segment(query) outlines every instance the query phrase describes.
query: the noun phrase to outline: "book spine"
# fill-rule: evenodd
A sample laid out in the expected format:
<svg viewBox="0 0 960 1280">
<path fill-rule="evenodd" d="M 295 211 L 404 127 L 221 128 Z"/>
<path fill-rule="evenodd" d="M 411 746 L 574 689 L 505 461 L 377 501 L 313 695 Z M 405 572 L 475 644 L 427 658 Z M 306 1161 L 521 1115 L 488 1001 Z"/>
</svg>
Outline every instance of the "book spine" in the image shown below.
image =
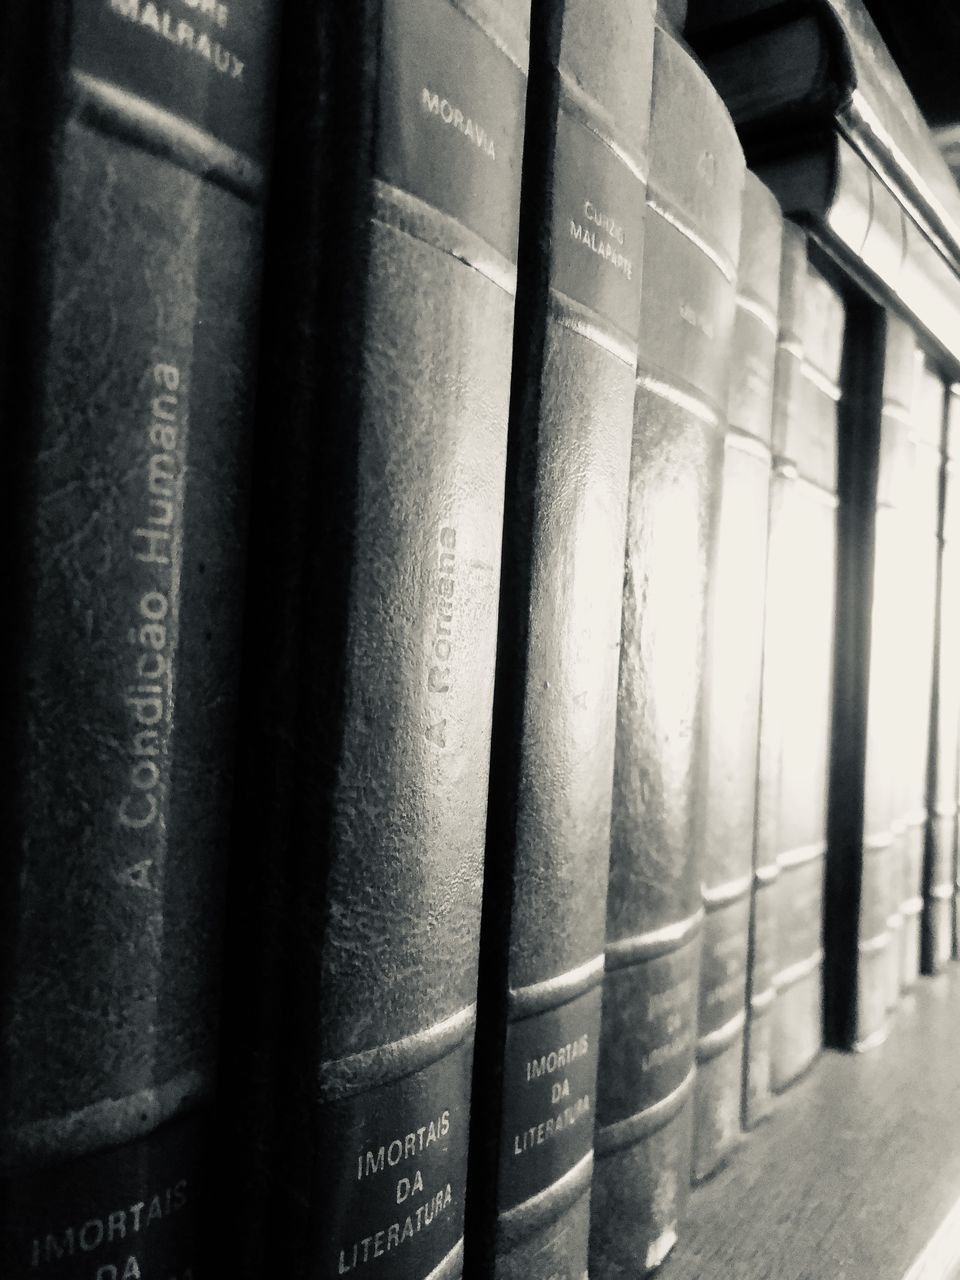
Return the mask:
<svg viewBox="0 0 960 1280">
<path fill-rule="evenodd" d="M 944 498 L 951 503 L 950 510 L 952 521 L 951 528 L 956 529 L 957 489 L 956 459 L 960 458 L 960 385 L 951 382 L 948 387 L 945 443 L 944 478 L 947 492 Z M 954 958 L 960 957 L 960 807 L 958 808 L 957 832 L 954 839 L 953 862 L 954 891 L 952 901 L 952 953 Z M 957 797 L 960 806 L 960 778 L 958 778 Z M 960 772 L 960 747 L 958 747 L 958 772 Z"/>
<path fill-rule="evenodd" d="M 497 617 L 527 61 L 528 13 L 495 0 L 387 0 L 356 7 L 324 2 L 291 7 L 285 56 L 292 80 L 282 110 L 271 262 L 278 269 L 270 300 L 262 480 L 255 495 L 256 548 L 251 601 L 250 716 L 244 753 L 250 793 L 237 860 L 235 947 L 243 996 L 234 1002 L 240 1129 L 231 1142 L 250 1160 L 234 1274 L 323 1278 L 374 1272 L 391 1280 L 445 1280 L 462 1274 L 468 1136 Z"/>
<path fill-rule="evenodd" d="M 6 605 L 16 622 L 4 640 L 4 760 L 11 762 L 0 818 L 5 846 L 2 988 L 2 1243 L 7 1277 L 33 1276 L 48 1266 L 65 1274 L 186 1274 L 202 1265 L 200 1233 L 210 1203 L 204 1140 L 214 1083 L 225 843 L 231 780 L 256 313 L 277 4 L 248 2 L 212 5 L 181 14 L 163 5 L 76 0 L 56 16 L 31 14 L 20 34 L 50 42 L 3 53 L 42 68 L 44 130 L 36 163 L 21 170 L 37 187 L 16 192 L 23 209 L 42 210 L 22 251 L 3 387 L 13 571 Z M 26 82 L 18 108 L 29 120 L 35 86 Z"/>
<path fill-rule="evenodd" d="M 731 1149 L 739 1137 L 755 812 L 770 473 L 770 447 L 783 217 L 771 193 L 748 172 L 743 198 L 736 319 L 732 349 L 720 521 L 716 546 L 706 702 L 707 746 L 706 820 L 702 878 L 705 919 L 701 973 L 694 1130 L 694 1178 L 707 1177 Z"/>
<path fill-rule="evenodd" d="M 960 665 L 956 656 L 960 640 L 960 541 L 957 536 L 957 494 L 956 465 L 954 458 L 946 455 L 947 444 L 952 443 L 946 418 L 946 389 L 937 371 L 926 364 L 921 376 L 927 393 L 920 396 L 927 420 L 919 425 L 930 437 L 940 424 L 943 472 L 940 511 L 940 567 L 933 738 L 924 877 L 922 933 L 922 968 L 925 973 L 936 973 L 953 955 L 954 850 L 957 826 L 958 733 L 960 729 Z"/>
<path fill-rule="evenodd" d="M 925 376 L 922 353 L 914 349 L 914 385 L 907 445 L 905 510 L 904 599 L 901 627 L 906 629 L 903 691 L 904 711 L 899 736 L 903 750 L 905 843 L 901 913 L 903 924 L 901 955 L 901 986 L 911 986 L 920 972 L 925 835 L 929 817 L 927 809 L 937 615 L 942 456 L 941 452 L 942 388 L 936 380 Z"/>
<path fill-rule="evenodd" d="M 899 318 L 887 315 L 883 366 L 882 399 L 874 522 L 874 550 L 864 774 L 863 878 L 861 895 L 860 985 L 859 1007 L 884 1004 L 889 1011 L 899 1000 L 903 918 L 900 909 L 904 871 L 906 828 L 900 804 L 903 712 L 899 697 L 909 660 L 900 615 L 904 605 L 901 569 L 903 554 L 902 488 L 913 381 L 912 333 Z"/>
<path fill-rule="evenodd" d="M 780 803 L 782 712 L 778 704 L 784 685 L 777 666 L 785 661 L 784 640 L 789 631 L 790 587 L 778 565 L 784 493 L 794 478 L 793 466 L 784 460 L 787 441 L 793 438 L 803 417 L 803 316 L 807 271 L 806 237 L 800 228 L 786 221 L 783 227 L 771 435 L 775 464 L 771 479 L 770 504 L 767 538 L 767 558 L 752 899 L 751 904 L 743 1114 L 744 1126 L 750 1128 L 769 1112 L 772 1098 L 772 1017 L 777 949 L 778 812 Z"/>
<path fill-rule="evenodd" d="M 703 915 L 701 897 L 702 678 L 707 588 L 717 515 L 744 172 L 742 154 L 728 117 L 701 69 L 673 36 L 658 26 L 655 35 L 651 162 L 647 199 L 641 319 L 627 533 L 607 927 L 590 1254 L 590 1273 L 597 1280 L 658 1265 L 674 1243 L 690 1167 L 699 947 Z"/>
<path fill-rule="evenodd" d="M 498 652 L 489 805 L 467 1234 L 476 1273 L 509 1280 L 544 1274 L 576 1280 L 586 1275 L 610 822 L 625 527 L 635 384 L 654 7 L 645 0 L 615 5 L 602 24 L 593 5 L 569 1 L 535 10 L 532 25 Z"/>
<path fill-rule="evenodd" d="M 838 385 L 844 321 L 843 303 L 824 278 L 809 266 L 804 292 L 801 412 L 795 417 L 796 430 L 785 438 L 779 472 L 790 478 L 778 497 L 777 564 L 769 570 L 779 576 L 783 611 L 779 622 L 776 701 L 782 718 L 777 823 L 777 954 L 773 1011 L 771 1077 L 775 1091 L 788 1085 L 812 1063 L 821 1045 L 822 894 L 826 843 L 827 785 L 830 727 L 836 533 L 836 472 Z"/>
<path fill-rule="evenodd" d="M 936 529 L 939 493 L 939 450 L 921 450 L 915 440 L 914 423 L 918 351 L 912 328 L 902 320 L 888 312 L 886 322 L 879 474 L 878 479 L 877 562 L 882 560 L 880 507 L 886 501 L 890 528 L 887 543 L 887 602 L 886 637 L 875 635 L 871 645 L 887 646 L 886 695 L 887 721 L 883 733 L 889 755 L 890 830 L 893 837 L 889 885 L 891 945 L 889 949 L 888 1006 L 892 1008 L 902 990 L 914 983 L 919 971 L 919 915 L 921 908 L 922 868 L 936 591 L 937 540 Z M 922 464 L 931 456 L 934 469 Z M 875 663 L 871 656 L 871 681 Z"/>
</svg>

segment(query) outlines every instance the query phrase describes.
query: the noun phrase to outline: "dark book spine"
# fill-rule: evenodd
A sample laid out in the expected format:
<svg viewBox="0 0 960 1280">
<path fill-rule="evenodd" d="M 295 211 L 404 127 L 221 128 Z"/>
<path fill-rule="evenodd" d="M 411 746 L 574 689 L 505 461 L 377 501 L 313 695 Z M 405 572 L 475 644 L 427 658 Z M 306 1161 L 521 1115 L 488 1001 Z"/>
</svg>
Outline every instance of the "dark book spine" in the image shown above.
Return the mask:
<svg viewBox="0 0 960 1280">
<path fill-rule="evenodd" d="M 493 739 L 468 1209 L 468 1272 L 511 1280 L 543 1275 L 578 1280 L 586 1275 L 609 843 L 625 527 L 636 369 L 654 7 L 646 0 L 611 6 L 606 22 L 583 0 L 534 7 L 528 100 Z"/>
<path fill-rule="evenodd" d="M 887 1019 L 885 968 L 887 898 L 879 891 L 870 902 L 871 851 L 864 839 L 866 828 L 865 795 L 877 497 L 884 390 L 885 312 L 867 299 L 847 299 L 847 319 L 839 422 L 836 616 L 827 855 L 823 920 L 824 970 L 824 1035 L 826 1043 L 841 1049 L 868 1048 L 884 1037 Z"/>
<path fill-rule="evenodd" d="M 776 551 L 771 550 L 770 578 L 777 577 L 777 656 L 771 678 L 778 687 L 773 701 L 781 718 L 779 776 L 776 816 L 778 874 L 776 879 L 777 953 L 772 1014 L 771 1077 L 774 1090 L 784 1088 L 812 1063 L 821 1045 L 822 898 L 826 839 L 827 789 L 830 730 L 836 536 L 836 465 L 839 378 L 844 322 L 843 302 L 821 275 L 808 266 L 801 325 L 803 356 L 799 408 L 784 439 L 775 441 L 780 492 L 776 496 Z"/>
<path fill-rule="evenodd" d="M 385 0 L 359 5 L 293 1 L 288 18 L 269 267 L 274 274 L 266 318 L 264 425 L 256 478 L 244 776 L 247 783 L 234 880 L 236 985 L 231 1011 L 238 1102 L 232 1142 L 243 1177 L 233 1275 L 327 1278 L 349 1275 L 444 1280 L 462 1274 L 466 1173 L 514 304 L 528 32 L 523 6 L 491 0 Z"/>
<path fill-rule="evenodd" d="M 641 318 L 627 534 L 598 1100 L 590 1268 L 595 1280 L 654 1267 L 674 1244 L 690 1166 L 699 951 L 703 916 L 700 879 L 702 841 L 702 676 L 707 592 L 718 508 L 744 167 L 732 125 L 703 71 L 675 38 L 658 26 L 655 39 L 651 163 L 647 200 Z"/>
<path fill-rule="evenodd" d="M 743 1122 L 749 1129 L 770 1110 L 772 1095 L 772 1050 L 774 983 L 777 967 L 778 812 L 780 803 L 782 712 L 778 704 L 784 685 L 778 669 L 783 663 L 791 600 L 789 585 L 777 561 L 782 541 L 780 530 L 785 495 L 793 480 L 793 470 L 783 457 L 787 441 L 795 436 L 803 415 L 803 317 L 807 272 L 806 236 L 798 226 L 788 222 L 783 227 L 777 315 L 778 333 L 774 375 L 771 438 L 777 466 L 772 474 L 767 539 L 767 561 L 753 870 L 753 894 L 751 903 L 747 1014 L 744 1062 Z"/>
<path fill-rule="evenodd" d="M 753 865 L 768 516 L 771 460 L 770 449 L 783 221 L 773 195 L 749 172 L 744 190 L 735 325 L 731 358 L 721 506 L 712 592 L 706 708 L 707 764 L 705 833 L 702 876 L 705 917 L 700 986 L 695 1103 L 693 1176 L 707 1177 L 735 1145 L 740 1133 L 748 943 Z"/>
<path fill-rule="evenodd" d="M 12 566 L 5 604 L 15 622 L 4 639 L 3 935 L 0 1023 L 3 1275 L 186 1275 L 202 1266 L 200 1230 L 210 1211 L 204 1137 L 213 1096 L 225 845 L 230 795 L 262 218 L 277 3 L 252 1 L 177 8 L 129 0 L 75 0 L 53 14 L 23 2 L 4 7 L 24 42 L 3 49 L 3 84 L 38 153 L 17 163 L 18 187 L 1 218 L 17 232 L 0 250 L 18 257 L 1 272 L 14 290 L 1 396 L 7 451 L 5 517 Z M 16 75 L 20 59 L 40 80 Z"/>
<path fill-rule="evenodd" d="M 960 730 L 960 541 L 957 516 L 959 507 L 956 459 L 945 454 L 950 438 L 946 428 L 946 387 L 936 370 L 925 363 L 921 376 L 923 387 L 918 425 L 929 439 L 940 429 L 943 458 L 939 532 L 940 548 L 939 596 L 935 665 L 934 718 L 931 753 L 923 896 L 922 939 L 922 968 L 925 973 L 936 973 L 953 955 L 954 850 L 957 828 L 958 735 Z"/>
</svg>

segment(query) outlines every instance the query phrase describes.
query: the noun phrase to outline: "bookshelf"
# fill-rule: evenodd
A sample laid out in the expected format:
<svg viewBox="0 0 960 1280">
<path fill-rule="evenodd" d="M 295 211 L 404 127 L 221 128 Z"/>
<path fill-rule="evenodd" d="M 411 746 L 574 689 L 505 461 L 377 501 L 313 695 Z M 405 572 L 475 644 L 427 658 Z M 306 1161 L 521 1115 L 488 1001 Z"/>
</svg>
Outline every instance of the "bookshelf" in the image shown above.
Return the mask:
<svg viewBox="0 0 960 1280">
<path fill-rule="evenodd" d="M 825 1050 L 812 1070 L 778 1101 L 768 1119 L 745 1139 L 719 1173 L 692 1193 L 674 1254 L 659 1271 L 663 1280 L 688 1280 L 723 1276 L 727 1280 L 827 1280 L 952 1280 L 960 1274 L 960 1023 L 954 1011 L 960 998 L 960 972 L 954 967 L 934 978 L 923 979 L 902 1001 L 887 1041 L 878 1052 L 850 1055 Z"/>
</svg>

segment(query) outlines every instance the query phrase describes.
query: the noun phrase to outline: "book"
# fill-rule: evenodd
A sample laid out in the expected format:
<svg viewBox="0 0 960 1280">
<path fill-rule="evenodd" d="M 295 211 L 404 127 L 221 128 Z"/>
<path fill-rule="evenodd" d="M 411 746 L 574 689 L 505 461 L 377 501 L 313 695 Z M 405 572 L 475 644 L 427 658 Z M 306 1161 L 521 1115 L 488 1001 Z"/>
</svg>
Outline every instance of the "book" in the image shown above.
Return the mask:
<svg viewBox="0 0 960 1280">
<path fill-rule="evenodd" d="M 796 473 L 783 451 L 802 428 L 804 409 L 803 358 L 804 313 L 807 273 L 807 239 L 801 228 L 788 221 L 783 223 L 777 316 L 778 329 L 771 420 L 771 441 L 779 459 L 772 474 L 766 542 L 767 556 L 753 867 L 753 887 L 750 910 L 748 977 L 744 1058 L 743 1124 L 750 1129 L 769 1112 L 772 1101 L 772 1010 L 776 997 L 777 947 L 778 819 L 781 777 L 781 741 L 785 715 L 777 703 L 783 693 L 788 660 L 787 641 L 790 634 L 793 600 L 786 568 L 778 569 L 777 558 L 783 540 L 779 533 L 780 515 Z"/>
<path fill-rule="evenodd" d="M 826 136 L 755 163 L 755 170 L 776 194 L 785 214 L 821 232 L 828 239 L 831 252 L 849 274 L 872 293 L 897 306 L 920 332 L 926 331 L 943 348 L 952 353 L 957 346 L 960 303 L 954 270 L 893 193 L 842 136 Z"/>
<path fill-rule="evenodd" d="M 837 504 L 837 436 L 840 368 L 845 322 L 843 300 L 815 265 L 808 263 L 801 311 L 802 359 L 797 408 L 784 418 L 775 417 L 774 454 L 776 459 L 768 565 L 768 607 L 771 617 L 764 654 L 764 715 L 778 716 L 778 773 L 775 816 L 777 876 L 774 885 L 777 941 L 771 1017 L 771 1084 L 775 1091 L 785 1088 L 813 1063 L 821 1046 L 822 903 L 827 830 L 827 789 L 830 746 Z"/>
<path fill-rule="evenodd" d="M 541 1274 L 578 1280 L 586 1274 L 596 1073 L 599 1041 L 625 526 L 636 368 L 654 8 L 647 0 L 615 4 L 602 22 L 594 5 L 570 1 L 534 7 L 526 124 L 496 687 L 495 691 L 472 1131 L 467 1247 L 475 1274 L 522 1278 Z"/>
<path fill-rule="evenodd" d="M 955 529 L 957 489 L 957 459 L 960 455 L 960 388 L 955 382 L 948 385 L 944 458 L 945 509 L 944 514 L 945 528 Z M 955 840 L 953 859 L 954 870 L 953 919 L 953 958 L 960 956 L 960 809 L 958 809 L 958 835 Z M 950 525 L 945 524 L 948 512 L 951 518 Z M 960 783 L 958 783 L 958 803 L 960 803 Z"/>
<path fill-rule="evenodd" d="M 890 312 L 885 318 L 879 453 L 873 523 L 873 563 L 864 774 L 864 818 L 858 1003 L 861 1008 L 895 1008 L 900 995 L 904 918 L 901 912 L 907 833 L 903 786 L 911 765 L 904 752 L 904 730 L 916 713 L 909 704 L 922 690 L 912 688 L 909 700 L 904 695 L 915 671 L 902 618 L 908 599 L 906 526 L 904 509 L 912 462 L 910 436 L 916 343 L 909 325 Z M 932 636 L 933 612 L 926 618 Z M 921 745 L 920 758 L 925 762 L 926 754 Z"/>
<path fill-rule="evenodd" d="M 268 242 L 269 291 L 264 318 L 264 396 L 254 495 L 242 794 L 232 888 L 229 1147 L 236 1178 L 231 1274 L 337 1277 L 372 1269 L 392 1278 L 461 1275 L 469 1119 L 515 289 L 529 10 L 494 0 L 384 0 L 362 5 L 293 0 L 286 10 L 275 188 Z"/>
<path fill-rule="evenodd" d="M 904 807 L 905 837 L 904 874 L 900 912 L 903 922 L 901 965 L 901 988 L 912 986 L 919 974 L 921 951 L 921 923 L 925 834 L 928 820 L 927 793 L 937 589 L 939 495 L 941 460 L 939 445 L 917 432 L 911 441 L 912 469 L 906 508 L 909 522 L 905 605 L 901 622 L 907 624 L 910 674 L 901 687 L 910 700 L 902 722 L 901 735 L 905 758 L 903 779 L 906 793 Z"/>
<path fill-rule="evenodd" d="M 701 968 L 694 1117 L 694 1178 L 706 1177 L 730 1151 L 739 1138 L 747 975 L 747 959 L 753 865 L 770 470 L 770 449 L 783 221 L 774 197 L 752 173 L 747 174 L 743 199 L 736 316 L 731 357 L 720 520 L 713 573 L 712 612 L 708 634 L 706 816 L 702 877 L 705 918 Z"/>
<path fill-rule="evenodd" d="M 960 574 L 956 541 L 956 499 L 953 458 L 941 455 L 943 475 L 941 491 L 939 532 L 940 550 L 933 715 L 924 875 L 921 960 L 923 973 L 936 973 L 953 955 L 953 904 L 955 877 L 954 866 L 957 820 L 958 734 L 960 730 L 960 673 L 955 655 L 960 639 Z M 917 436 L 939 453 L 954 443 L 946 430 L 947 390 L 940 372 L 929 361 L 922 361 L 916 418 Z"/>
<path fill-rule="evenodd" d="M 912 328 L 892 312 L 887 314 L 886 329 L 881 469 L 890 471 L 891 512 L 894 520 L 893 571 L 897 601 L 889 624 L 894 643 L 894 668 L 889 677 L 894 699 L 892 735 L 895 852 L 891 881 L 894 926 L 899 932 L 899 957 L 895 940 L 891 997 L 914 983 L 919 973 L 923 865 L 936 611 L 940 490 L 940 452 L 938 435 L 917 431 L 918 414 L 929 423 L 929 414 L 921 409 L 919 368 L 922 360 Z"/>
<path fill-rule="evenodd" d="M 272 125 L 273 54 L 280 7 L 273 3 L 216 4 L 177 13 L 162 5 L 81 0 L 57 6 L 4 4 L 0 81 L 4 314 L 1 394 L 6 449 L 4 527 L 6 545 L 2 823 L 4 846 L 0 1056 L 0 1237 L 5 1278 L 50 1273 L 104 1277 L 200 1273 L 214 1186 L 207 1141 L 215 1086 L 224 868 L 229 820 L 265 175 Z"/>
<path fill-rule="evenodd" d="M 905 83 L 862 0 L 696 0 L 690 4 L 687 32 L 734 116 L 751 157 L 755 147 L 776 151 L 824 126 L 839 129 L 879 178 L 911 212 L 912 219 L 949 260 L 957 261 L 960 197 L 946 165 Z"/>
<path fill-rule="evenodd" d="M 655 31 L 649 182 L 647 194 L 639 351 L 627 529 L 607 923 L 589 1271 L 596 1280 L 656 1266 L 672 1248 L 689 1178 L 700 937 L 703 917 L 700 880 L 703 842 L 702 680 L 707 596 L 718 508 L 744 169 L 732 123 L 699 65 L 665 26 Z"/>
</svg>

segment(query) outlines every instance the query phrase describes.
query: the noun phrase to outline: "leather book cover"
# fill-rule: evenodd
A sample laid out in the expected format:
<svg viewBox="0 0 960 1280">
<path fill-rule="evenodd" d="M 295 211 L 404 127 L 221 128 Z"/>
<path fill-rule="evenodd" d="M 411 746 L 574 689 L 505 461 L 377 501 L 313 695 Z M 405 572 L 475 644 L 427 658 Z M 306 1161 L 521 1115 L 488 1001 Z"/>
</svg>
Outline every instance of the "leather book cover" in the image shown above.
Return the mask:
<svg viewBox="0 0 960 1280">
<path fill-rule="evenodd" d="M 720 519 L 713 576 L 712 607 L 708 636 L 706 812 L 702 878 L 705 918 L 701 967 L 694 1130 L 694 1179 L 710 1175 L 739 1139 L 756 796 L 767 539 L 771 460 L 770 452 L 783 222 L 775 197 L 749 172 L 744 189 L 735 324 L 731 357 Z"/>
<path fill-rule="evenodd" d="M 494 708 L 467 1231 L 467 1273 L 507 1280 L 586 1277 L 608 863 L 625 529 L 639 319 L 654 14 L 650 0 L 616 1 L 603 20 L 588 0 L 534 6 L 525 141 L 497 671 Z"/>
<path fill-rule="evenodd" d="M 891 528 L 886 544 L 889 564 L 891 617 L 887 622 L 890 669 L 887 673 L 890 723 L 883 732 L 889 734 L 891 806 L 892 856 L 888 926 L 893 934 L 888 979 L 890 1008 L 901 991 L 913 984 L 919 972 L 923 865 L 936 616 L 941 457 L 939 436 L 943 413 L 943 390 L 922 376 L 923 363 L 912 328 L 902 319 L 888 312 L 886 323 L 884 386 L 877 526 L 877 558 L 882 556 L 881 524 L 885 519 Z"/>
<path fill-rule="evenodd" d="M 946 427 L 944 442 L 944 481 L 946 490 L 945 499 L 953 505 L 947 508 L 953 515 L 954 524 L 949 527 L 955 527 L 955 511 L 957 500 L 957 460 L 960 456 L 960 385 L 951 382 L 948 387 Z M 952 902 L 953 930 L 953 958 L 960 956 L 960 808 L 958 808 L 958 834 L 954 842 L 953 862 L 954 874 L 954 890 Z M 958 778 L 958 805 L 960 805 L 960 778 Z M 958 759 L 958 770 L 960 770 L 960 759 Z"/>
<path fill-rule="evenodd" d="M 873 535 L 874 546 L 864 774 L 864 815 L 858 981 L 861 987 L 858 1002 L 862 1008 L 880 1004 L 881 995 L 870 987 L 884 987 L 886 1008 L 891 1011 L 899 999 L 904 920 L 901 908 L 907 835 L 902 781 L 909 764 L 904 754 L 904 734 L 913 710 L 905 694 L 915 673 L 904 614 L 908 599 L 906 502 L 912 461 L 911 417 L 915 379 L 915 341 L 908 324 L 890 313 L 886 318 L 879 451 Z M 926 617 L 932 636 L 933 610 Z"/>
<path fill-rule="evenodd" d="M 830 740 L 836 537 L 837 426 L 844 312 L 842 299 L 814 266 L 808 264 L 801 316 L 802 360 L 797 412 L 775 422 L 774 452 L 776 456 L 768 574 L 768 599 L 773 618 L 764 655 L 764 695 L 771 689 L 770 715 L 779 716 L 779 761 L 775 816 L 776 846 L 776 953 L 771 1016 L 771 1083 L 775 1091 L 787 1086 L 812 1063 L 821 1046 L 821 925 Z"/>
<path fill-rule="evenodd" d="M 783 462 L 784 442 L 795 435 L 803 408 L 803 323 L 807 274 L 807 240 L 801 228 L 788 221 L 783 222 L 770 442 L 781 460 L 771 476 L 766 541 L 767 552 L 753 867 L 744 1054 L 743 1125 L 749 1129 L 769 1112 L 772 1100 L 772 1013 L 775 996 L 774 979 L 777 968 L 777 937 L 778 817 L 780 790 L 782 713 L 777 703 L 784 686 L 777 667 L 785 661 L 784 640 L 789 633 L 791 594 L 783 572 L 778 570 L 777 557 L 781 542 L 779 526 L 785 492 L 795 478 L 790 465 Z"/>
<path fill-rule="evenodd" d="M 956 444 L 954 423 L 952 435 L 945 422 L 947 404 L 953 411 L 953 396 L 947 401 L 946 386 L 937 369 L 925 361 L 922 369 L 916 430 L 931 444 L 939 437 L 944 456 L 939 536 L 940 562 L 933 718 L 923 893 L 922 942 L 921 962 L 923 973 L 936 973 L 953 955 L 953 905 L 955 878 L 954 863 L 957 826 L 958 740 L 960 729 L 960 540 L 958 536 L 958 492 L 956 459 L 948 450 Z"/>
<path fill-rule="evenodd" d="M 955 264 L 960 246 L 960 198 L 949 171 L 912 96 L 862 0 L 692 0 L 686 33 L 705 62 L 742 133 L 752 160 L 755 148 L 778 151 L 819 127 L 838 125 L 862 156 L 895 193 L 927 235 Z"/>
<path fill-rule="evenodd" d="M 898 620 L 905 650 L 900 684 L 902 711 L 897 737 L 901 764 L 901 818 L 904 826 L 899 909 L 901 920 L 900 986 L 905 989 L 915 982 L 920 972 L 925 836 L 928 823 L 928 783 L 936 632 L 942 461 L 940 425 L 943 411 L 943 386 L 926 374 L 921 355 L 911 334 L 914 369 L 903 492 L 902 609 Z"/>
<path fill-rule="evenodd" d="M 785 215 L 812 224 L 828 237 L 834 252 L 851 274 L 863 281 L 870 292 L 880 294 L 954 356 L 960 358 L 960 298 L 955 269 L 910 215 L 910 210 L 840 132 L 836 132 L 756 162 L 755 169 L 777 196 Z"/>
<path fill-rule="evenodd" d="M 6 452 L 3 528 L 8 557 L 3 645 L 2 948 L 0 955 L 0 1251 L 4 1278 L 199 1275 L 205 1264 L 201 1233 L 212 1213 L 206 1135 L 214 1093 L 226 844 L 230 808 L 266 159 L 272 123 L 273 53 L 280 5 L 266 0 L 183 6 L 132 0 L 79 0 L 54 6 L 12 0 L 4 5 L 0 110 L 2 309 L 0 401 Z"/>
<path fill-rule="evenodd" d="M 242 803 L 232 889 L 229 1142 L 238 1175 L 231 1275 L 323 1278 L 375 1274 L 383 1280 L 449 1280 L 462 1274 L 468 1141 L 525 105 L 529 8 L 504 0 L 294 0 L 286 9 L 263 347 L 264 387 L 254 493 Z"/>
<path fill-rule="evenodd" d="M 743 158 L 730 119 L 699 65 L 673 36 L 658 25 L 655 37 L 653 94 L 639 349 L 627 530 L 615 766 L 590 1256 L 593 1280 L 651 1269 L 663 1260 L 675 1241 L 690 1170 L 699 956 L 703 916 L 701 885 L 703 834 L 703 674 L 708 587 L 717 522 L 744 173 Z"/>
</svg>

